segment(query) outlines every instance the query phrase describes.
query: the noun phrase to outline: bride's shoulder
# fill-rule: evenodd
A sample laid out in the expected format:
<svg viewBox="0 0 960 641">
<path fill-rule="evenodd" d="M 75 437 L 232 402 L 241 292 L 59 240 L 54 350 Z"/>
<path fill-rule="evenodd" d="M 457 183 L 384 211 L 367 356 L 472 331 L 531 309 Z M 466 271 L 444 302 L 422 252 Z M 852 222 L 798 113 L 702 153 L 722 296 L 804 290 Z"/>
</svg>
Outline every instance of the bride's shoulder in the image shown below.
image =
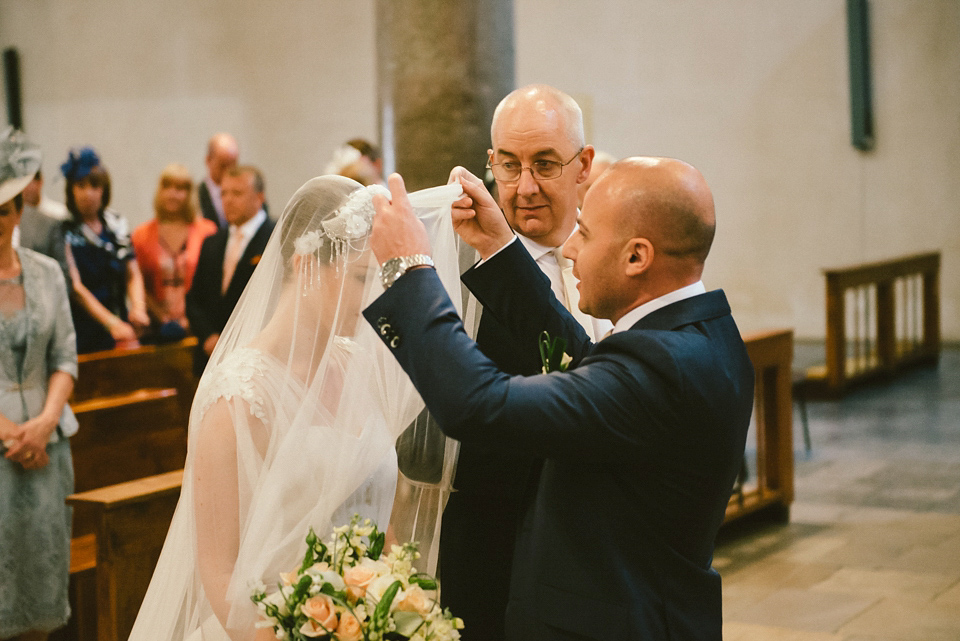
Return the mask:
<svg viewBox="0 0 960 641">
<path fill-rule="evenodd" d="M 262 391 L 262 383 L 270 374 L 271 369 L 270 362 L 264 353 L 257 349 L 249 347 L 243 347 L 235 350 L 218 363 L 212 366 L 205 372 L 197 388 L 194 410 L 197 414 L 197 418 L 201 418 L 212 405 L 222 398 L 229 400 L 238 399 L 246 402 L 250 407 L 250 413 L 262 420 L 266 420 L 265 403 Z"/>
</svg>

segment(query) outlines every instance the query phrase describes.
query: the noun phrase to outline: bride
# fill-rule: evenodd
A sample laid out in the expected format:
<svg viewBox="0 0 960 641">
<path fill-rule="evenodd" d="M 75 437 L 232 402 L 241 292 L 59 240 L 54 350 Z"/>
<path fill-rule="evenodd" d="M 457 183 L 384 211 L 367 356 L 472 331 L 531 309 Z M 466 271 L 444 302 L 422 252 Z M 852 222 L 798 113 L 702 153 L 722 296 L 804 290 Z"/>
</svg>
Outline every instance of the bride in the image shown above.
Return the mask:
<svg viewBox="0 0 960 641">
<path fill-rule="evenodd" d="M 452 473 L 455 446 L 450 442 L 437 448 L 437 437 L 421 415 L 422 403 L 406 376 L 368 325 L 360 321 L 360 311 L 382 291 L 374 258 L 366 245 L 373 215 L 372 196 L 380 187 L 367 187 L 338 175 L 311 179 L 294 194 L 283 213 L 258 266 L 227 325 L 200 382 L 190 416 L 188 450 L 181 495 L 159 562 L 132 632 L 130 640 L 256 640 L 274 638 L 271 629 L 256 629 L 257 611 L 249 596 L 257 583 L 275 584 L 280 572 L 292 569 L 303 555 L 304 537 L 311 526 L 322 537 L 358 513 L 390 528 L 399 540 L 421 540 L 423 570 L 434 570 L 440 513 Z M 456 248 L 448 211 L 461 192 L 458 183 L 410 194 L 433 237 L 434 259 L 450 293 L 459 292 Z M 417 461 L 426 474 L 398 474 L 396 446 L 402 460 Z M 411 480 L 409 476 L 429 478 L 430 483 Z"/>
</svg>

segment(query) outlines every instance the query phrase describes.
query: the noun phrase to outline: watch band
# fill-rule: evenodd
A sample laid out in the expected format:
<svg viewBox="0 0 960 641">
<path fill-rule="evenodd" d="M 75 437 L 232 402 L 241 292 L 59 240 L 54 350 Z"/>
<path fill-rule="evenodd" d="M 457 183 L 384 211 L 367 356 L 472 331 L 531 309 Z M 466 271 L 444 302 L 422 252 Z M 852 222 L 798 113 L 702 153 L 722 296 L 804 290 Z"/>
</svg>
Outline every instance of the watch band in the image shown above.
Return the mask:
<svg viewBox="0 0 960 641">
<path fill-rule="evenodd" d="M 434 262 L 430 256 L 425 254 L 414 254 L 414 255 L 399 257 L 388 260 L 380 267 L 380 277 L 385 289 L 389 288 L 398 278 L 414 267 L 421 266 L 426 266 L 435 267 Z"/>
</svg>

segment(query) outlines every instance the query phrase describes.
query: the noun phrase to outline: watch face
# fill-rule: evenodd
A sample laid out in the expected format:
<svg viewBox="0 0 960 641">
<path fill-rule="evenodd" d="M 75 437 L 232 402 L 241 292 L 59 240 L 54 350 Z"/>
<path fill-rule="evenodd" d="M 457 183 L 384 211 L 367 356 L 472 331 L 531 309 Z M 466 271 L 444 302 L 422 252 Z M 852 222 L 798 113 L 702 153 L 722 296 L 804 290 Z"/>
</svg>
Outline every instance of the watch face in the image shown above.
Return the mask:
<svg viewBox="0 0 960 641">
<path fill-rule="evenodd" d="M 389 287 L 403 273 L 404 269 L 401 258 L 393 258 L 384 263 L 381 269 L 381 279 L 385 287 Z"/>
</svg>

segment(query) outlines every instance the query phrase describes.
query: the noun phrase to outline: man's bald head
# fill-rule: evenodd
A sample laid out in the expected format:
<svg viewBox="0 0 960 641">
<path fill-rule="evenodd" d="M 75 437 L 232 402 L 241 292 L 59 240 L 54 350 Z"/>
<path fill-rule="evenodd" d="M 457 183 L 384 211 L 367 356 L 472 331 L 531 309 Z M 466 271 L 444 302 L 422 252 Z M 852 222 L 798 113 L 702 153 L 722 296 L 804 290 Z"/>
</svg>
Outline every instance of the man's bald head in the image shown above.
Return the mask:
<svg viewBox="0 0 960 641">
<path fill-rule="evenodd" d="M 586 194 L 578 231 L 564 245 L 563 255 L 574 261 L 574 273 L 580 280 L 580 309 L 599 318 L 606 318 L 616 322 L 626 313 L 640 305 L 699 281 L 714 234 L 715 224 L 713 198 L 703 176 L 689 164 L 674 159 L 635 157 L 616 162 L 598 179 Z"/>
<path fill-rule="evenodd" d="M 567 239 L 575 228 L 578 205 L 577 188 L 589 175 L 594 149 L 584 143 L 582 112 L 572 97 L 554 88 L 544 85 L 531 85 L 514 91 L 502 100 L 495 112 L 491 129 L 492 147 L 489 151 L 489 161 L 497 178 L 498 198 L 508 222 L 516 232 L 546 247 L 557 247 Z M 519 168 L 519 176 L 497 177 L 497 170 L 506 167 Z M 559 171 L 559 175 L 543 178 L 538 175 L 543 167 Z"/>
<path fill-rule="evenodd" d="M 566 137 L 574 149 L 585 147 L 585 141 L 582 110 L 571 96 L 549 85 L 533 84 L 515 90 L 506 96 L 498 105 L 494 112 L 491 128 L 491 139 L 495 147 L 505 120 L 519 110 L 527 112 L 537 112 L 547 119 L 560 119 Z"/>
<path fill-rule="evenodd" d="M 239 157 L 239 146 L 235 138 L 227 133 L 217 133 L 209 139 L 207 151 L 206 163 L 211 180 L 219 185 L 225 172 L 236 165 Z"/>
<path fill-rule="evenodd" d="M 715 214 L 712 194 L 702 174 L 694 167 L 682 161 L 668 158 L 634 157 L 615 162 L 600 180 L 618 193 L 620 223 L 626 236 L 649 238 L 657 252 L 679 260 L 692 261 L 702 265 L 708 255 L 715 233 Z"/>
</svg>

